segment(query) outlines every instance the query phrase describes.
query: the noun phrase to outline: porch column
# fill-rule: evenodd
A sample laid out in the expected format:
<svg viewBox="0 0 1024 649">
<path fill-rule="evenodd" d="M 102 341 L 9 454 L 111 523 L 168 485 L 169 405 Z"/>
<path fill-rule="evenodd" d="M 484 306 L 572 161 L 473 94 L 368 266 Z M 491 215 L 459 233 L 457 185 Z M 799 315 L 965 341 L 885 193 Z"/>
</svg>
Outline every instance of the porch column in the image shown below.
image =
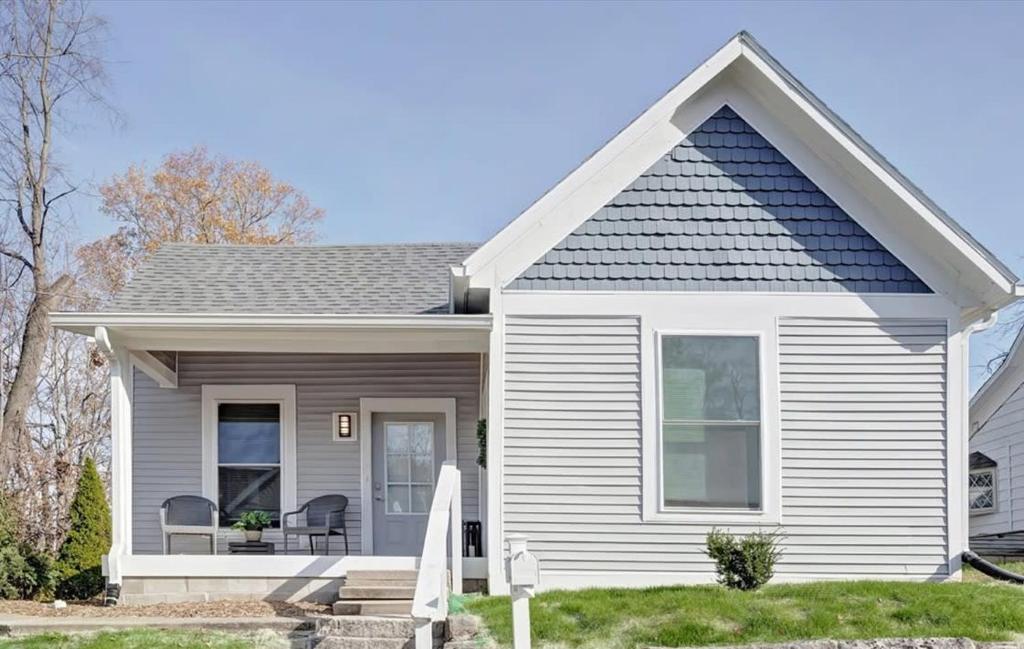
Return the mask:
<svg viewBox="0 0 1024 649">
<path fill-rule="evenodd" d="M 111 490 L 112 544 L 107 559 L 108 582 L 121 584 L 121 558 L 132 553 L 132 368 L 129 351 L 112 343 L 105 327 L 97 327 L 95 337 L 98 347 L 107 357 L 110 364 L 111 412 Z"/>
</svg>

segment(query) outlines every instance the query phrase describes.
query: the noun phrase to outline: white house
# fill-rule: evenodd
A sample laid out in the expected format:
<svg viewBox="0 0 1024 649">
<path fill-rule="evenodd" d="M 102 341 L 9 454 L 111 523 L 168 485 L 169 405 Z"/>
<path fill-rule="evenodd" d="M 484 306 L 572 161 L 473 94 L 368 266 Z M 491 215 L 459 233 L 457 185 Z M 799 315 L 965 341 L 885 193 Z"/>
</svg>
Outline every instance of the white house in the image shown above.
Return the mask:
<svg viewBox="0 0 1024 649">
<path fill-rule="evenodd" d="M 1024 331 L 1018 333 L 1004 361 L 972 398 L 970 408 L 969 474 L 968 478 L 971 546 L 978 552 L 1001 555 L 1024 550 L 1024 512 L 1024 351 Z"/>
<path fill-rule="evenodd" d="M 472 520 L 482 523 L 482 554 L 452 563 L 454 578 L 486 579 L 491 592 L 504 592 L 503 538 L 526 533 L 542 568 L 542 588 L 708 582 L 714 577 L 702 543 L 713 526 L 740 533 L 782 526 L 785 537 L 779 580 L 870 578 L 924 580 L 957 578 L 967 538 L 967 355 L 969 334 L 1022 293 L 1017 278 L 780 65 L 747 33 L 733 38 L 483 245 L 446 244 L 277 248 L 173 245 L 164 247 L 105 312 L 56 314 L 54 326 L 94 337 L 112 360 L 114 544 L 107 561 L 110 578 L 134 601 L 204 597 L 241 590 L 272 598 L 329 592 L 354 571 L 415 570 L 415 611 L 429 613 L 443 599 L 444 529 Z M 329 555 L 300 536 L 285 555 L 281 529 L 266 532 L 276 555 L 226 554 L 240 535 L 225 528 L 245 510 L 260 508 L 279 516 L 325 493 L 344 495 L 349 549 L 332 537 Z M 204 496 L 216 507 L 218 555 L 201 540 L 173 539 L 165 554 L 159 512 L 162 501 L 178 495 Z M 487 419 L 486 471 L 477 466 L 477 421 Z"/>
</svg>

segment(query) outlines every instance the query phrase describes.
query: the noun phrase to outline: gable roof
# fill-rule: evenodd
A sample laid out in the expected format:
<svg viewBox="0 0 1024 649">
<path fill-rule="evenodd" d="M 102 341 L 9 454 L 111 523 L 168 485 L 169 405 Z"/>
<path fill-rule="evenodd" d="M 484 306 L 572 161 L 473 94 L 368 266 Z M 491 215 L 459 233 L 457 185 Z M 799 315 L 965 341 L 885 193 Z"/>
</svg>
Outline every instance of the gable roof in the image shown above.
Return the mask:
<svg viewBox="0 0 1024 649">
<path fill-rule="evenodd" d="M 915 260 L 902 259 L 934 290 L 945 293 L 974 317 L 1012 302 L 1021 293 L 1016 276 L 947 215 L 765 51 L 748 33 L 741 32 L 469 257 L 460 271 L 471 286 L 504 288 L 652 164 L 668 147 L 655 150 L 655 144 L 685 134 L 720 106 L 714 106 L 700 119 L 685 126 L 687 106 L 695 111 L 707 97 L 705 90 L 719 82 L 739 84 L 749 97 L 776 116 L 782 116 L 781 128 L 827 166 L 827 173 L 853 189 L 858 210 L 846 209 L 862 226 L 890 249 L 899 243 L 902 253 L 915 252 Z M 869 225 L 865 211 L 878 212 Z M 829 188 L 822 187 L 842 204 Z M 808 173 L 821 186 L 820 179 Z"/>
<path fill-rule="evenodd" d="M 998 368 L 991 374 L 970 400 L 969 419 L 970 437 L 978 432 L 1014 393 L 1024 385 L 1024 326 L 1022 326 Z"/>
<path fill-rule="evenodd" d="M 478 246 L 466 243 L 317 246 L 270 246 L 165 244 L 142 267 L 128 285 L 103 312 L 112 313 L 209 314 L 429 314 L 449 313 L 450 267 L 458 264 Z"/>
<path fill-rule="evenodd" d="M 887 293 L 931 293 L 917 276 L 852 219 L 766 139 L 726 105 L 688 135 L 620 193 L 508 285 L 512 289 L 579 290 L 780 291 Z"/>
</svg>

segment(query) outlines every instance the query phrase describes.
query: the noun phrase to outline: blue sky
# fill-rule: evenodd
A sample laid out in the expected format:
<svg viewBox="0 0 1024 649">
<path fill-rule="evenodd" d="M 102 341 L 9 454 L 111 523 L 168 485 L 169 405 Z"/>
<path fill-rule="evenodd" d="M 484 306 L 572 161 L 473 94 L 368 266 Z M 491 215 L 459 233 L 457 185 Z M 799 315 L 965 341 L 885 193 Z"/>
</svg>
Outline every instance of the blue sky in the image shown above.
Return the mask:
<svg viewBox="0 0 1024 649">
<path fill-rule="evenodd" d="M 1024 4 L 823 3 L 379 3 L 277 3 L 97 2 L 93 7 L 109 20 L 111 97 L 125 121 L 114 128 L 105 120 L 87 120 L 65 138 L 61 153 L 73 175 L 97 184 L 135 161 L 156 164 L 165 153 L 201 144 L 230 157 L 257 160 L 307 193 L 327 214 L 322 241 L 336 243 L 386 241 L 485 240 L 740 29 L 750 31 L 788 68 L 979 239 L 1019 273 L 1024 275 L 1024 214 L 1015 199 L 1022 183 L 1024 56 L 1016 43 L 1024 16 Z M 94 191 L 78 197 L 74 207 L 80 236 L 85 240 L 108 232 L 113 226 L 97 211 Z M 974 364 L 980 364 L 1006 342 L 998 336 L 975 337 Z"/>
</svg>

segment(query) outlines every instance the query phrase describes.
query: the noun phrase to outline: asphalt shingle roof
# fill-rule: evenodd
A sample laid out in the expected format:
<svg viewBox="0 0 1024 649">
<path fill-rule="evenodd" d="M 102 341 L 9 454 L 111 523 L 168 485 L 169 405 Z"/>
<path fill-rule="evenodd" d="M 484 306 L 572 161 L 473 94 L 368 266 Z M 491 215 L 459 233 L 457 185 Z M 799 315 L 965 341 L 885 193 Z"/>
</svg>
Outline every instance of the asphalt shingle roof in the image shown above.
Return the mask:
<svg viewBox="0 0 1024 649">
<path fill-rule="evenodd" d="M 510 288 L 569 290 L 699 290 L 929 293 L 929 288 L 728 106 L 724 106 L 607 204 L 512 282 Z"/>
<path fill-rule="evenodd" d="M 417 314 L 449 312 L 449 267 L 459 264 L 477 248 L 478 244 L 456 243 L 326 246 L 252 246 L 167 244 L 154 254 L 105 310 L 109 312 L 130 313 Z"/>
</svg>

